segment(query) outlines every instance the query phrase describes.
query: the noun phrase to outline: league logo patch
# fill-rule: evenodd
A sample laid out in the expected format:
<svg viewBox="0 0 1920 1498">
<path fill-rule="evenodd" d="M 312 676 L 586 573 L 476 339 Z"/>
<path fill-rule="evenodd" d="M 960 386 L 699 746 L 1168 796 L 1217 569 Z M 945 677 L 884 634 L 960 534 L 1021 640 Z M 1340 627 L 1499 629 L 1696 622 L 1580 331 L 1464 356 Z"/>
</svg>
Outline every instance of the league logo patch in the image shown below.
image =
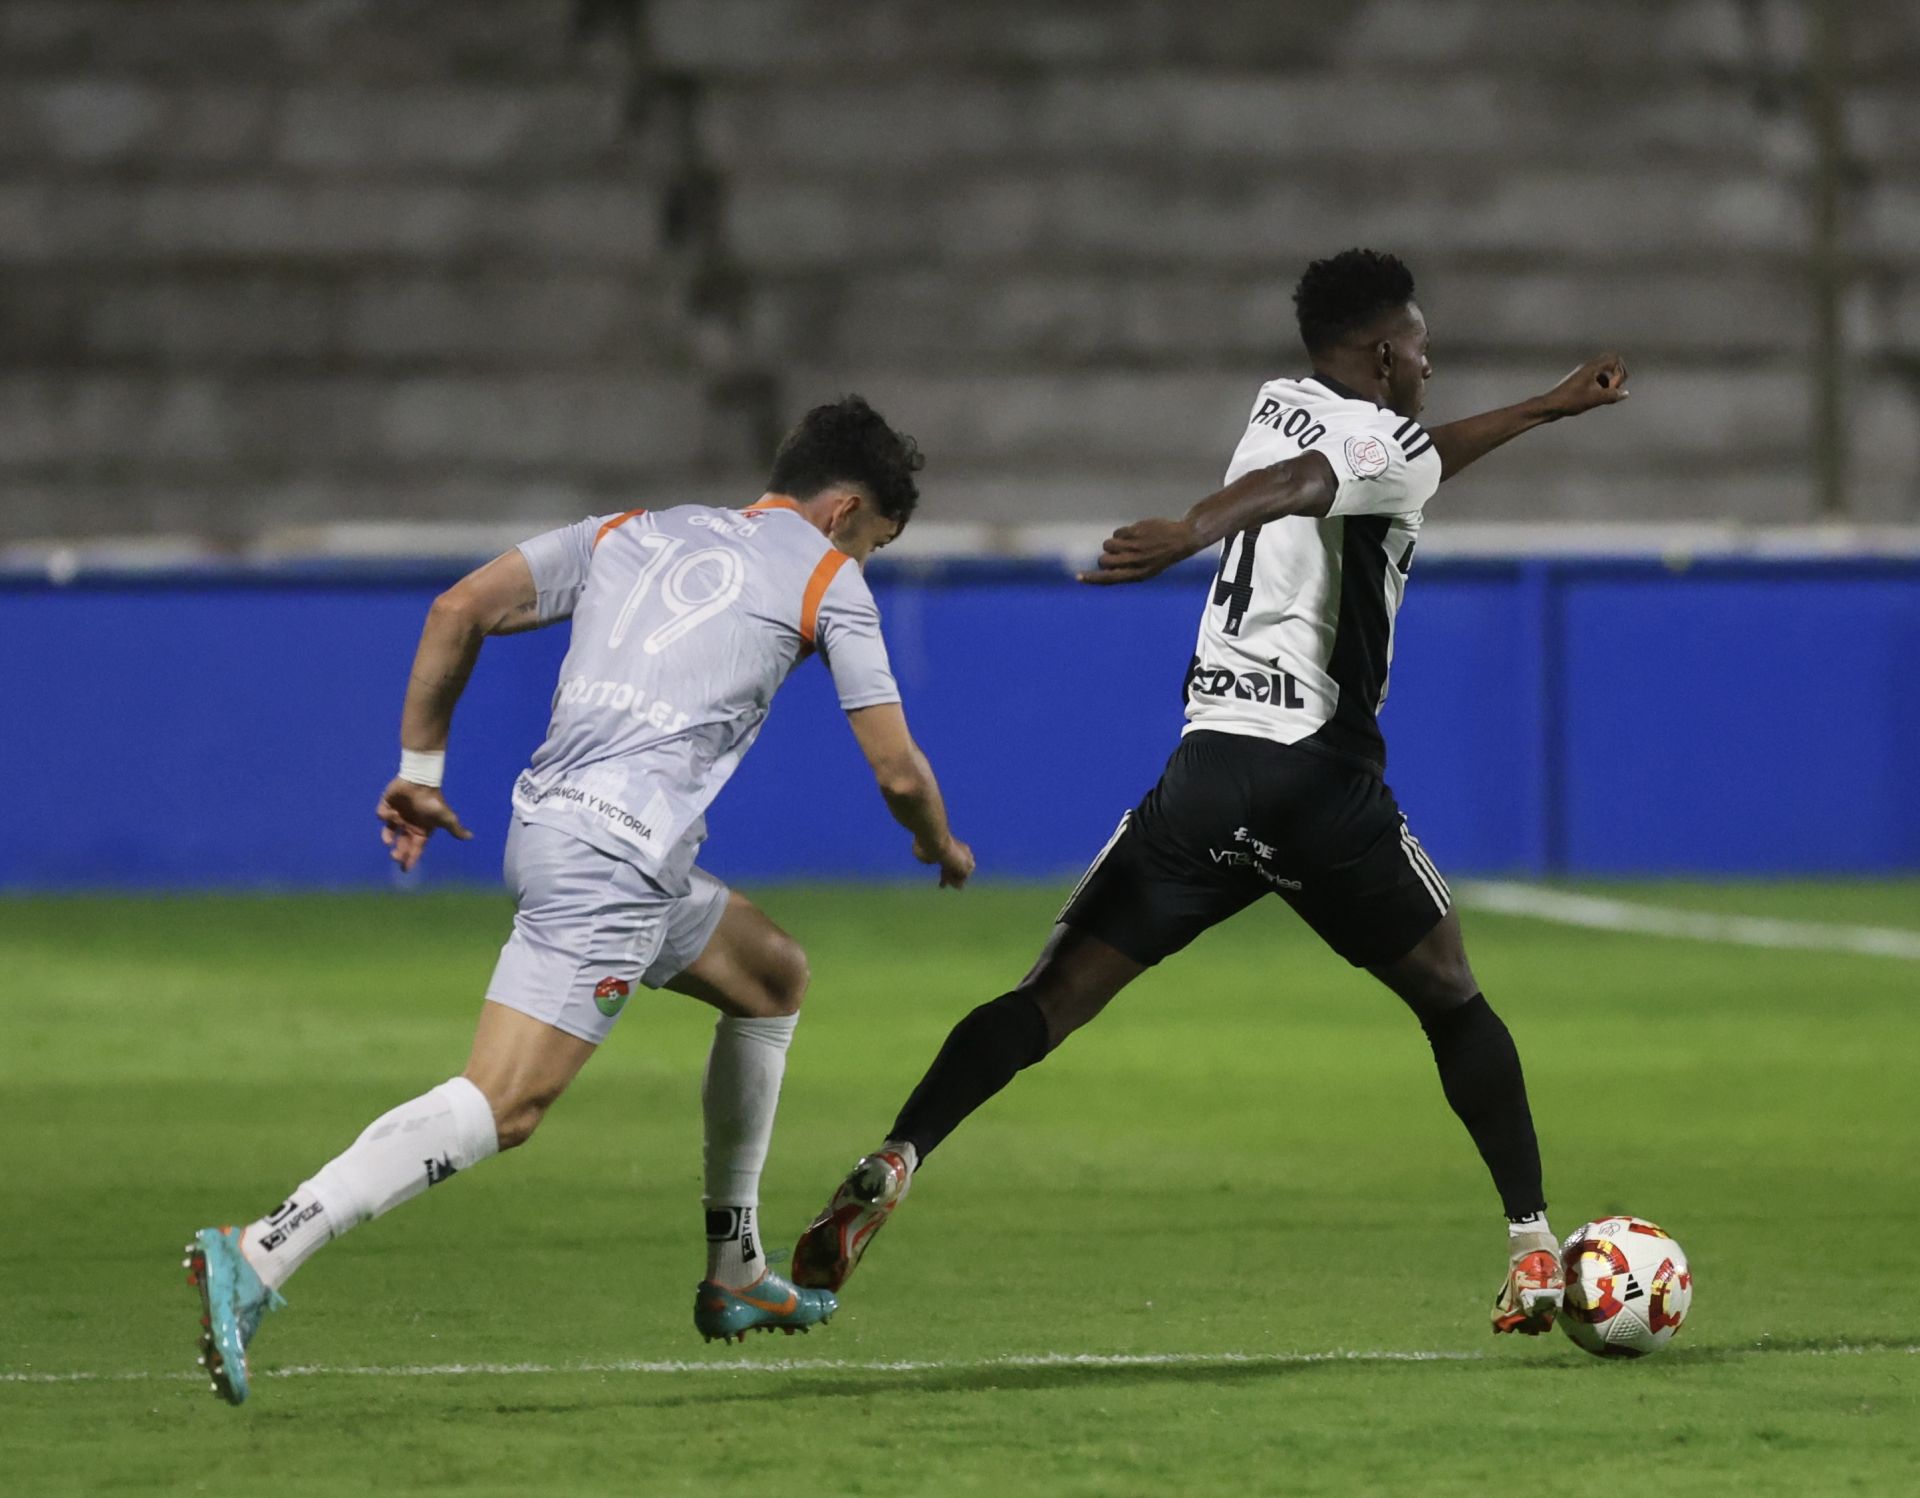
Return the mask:
<svg viewBox="0 0 1920 1498">
<path fill-rule="evenodd" d="M 610 1018 L 617 1016 L 630 996 L 630 986 L 628 982 L 614 977 L 607 977 L 600 981 L 594 991 L 594 1000 L 601 1013 Z"/>
<path fill-rule="evenodd" d="M 1389 453 L 1384 443 L 1374 436 L 1357 435 L 1348 438 L 1344 446 L 1344 454 L 1349 467 L 1356 479 L 1369 479 L 1384 474 L 1389 466 Z"/>
</svg>

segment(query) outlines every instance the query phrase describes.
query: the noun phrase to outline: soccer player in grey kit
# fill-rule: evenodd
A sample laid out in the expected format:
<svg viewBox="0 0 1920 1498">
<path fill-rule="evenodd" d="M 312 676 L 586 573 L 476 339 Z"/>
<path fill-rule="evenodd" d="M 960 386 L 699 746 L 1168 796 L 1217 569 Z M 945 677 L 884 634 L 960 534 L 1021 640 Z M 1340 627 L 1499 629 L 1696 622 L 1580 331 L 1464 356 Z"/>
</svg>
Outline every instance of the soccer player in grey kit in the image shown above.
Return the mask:
<svg viewBox="0 0 1920 1498">
<path fill-rule="evenodd" d="M 287 1278 L 319 1247 L 497 1152 L 524 1143 L 616 1022 L 636 983 L 686 994 L 721 1011 L 703 1083 L 707 1272 L 695 1295 L 695 1327 L 710 1341 L 761 1329 L 803 1330 L 832 1316 L 836 1298 L 769 1273 L 754 1217 L 784 1066 L 809 976 L 803 950 L 750 902 L 695 866 L 710 805 L 757 736 L 778 686 L 808 654 L 820 653 L 888 806 L 945 888 L 963 885 L 973 870 L 972 852 L 952 835 L 934 773 L 909 733 L 861 564 L 898 534 L 915 509 L 920 453 L 856 395 L 810 411 L 779 448 L 765 495 L 744 510 L 689 506 L 595 517 L 530 540 L 464 578 L 432 605 L 402 708 L 400 771 L 377 806 L 392 859 L 411 870 L 434 830 L 470 837 L 439 789 L 453 711 L 486 637 L 572 620 L 547 737 L 515 785 L 505 868 L 518 910 L 489 987 L 465 1072 L 386 1113 L 268 1214 L 242 1228 L 204 1228 L 188 1246 L 187 1268 L 203 1300 L 203 1359 L 216 1393 L 236 1405 L 248 1396 L 246 1348 Z"/>
</svg>

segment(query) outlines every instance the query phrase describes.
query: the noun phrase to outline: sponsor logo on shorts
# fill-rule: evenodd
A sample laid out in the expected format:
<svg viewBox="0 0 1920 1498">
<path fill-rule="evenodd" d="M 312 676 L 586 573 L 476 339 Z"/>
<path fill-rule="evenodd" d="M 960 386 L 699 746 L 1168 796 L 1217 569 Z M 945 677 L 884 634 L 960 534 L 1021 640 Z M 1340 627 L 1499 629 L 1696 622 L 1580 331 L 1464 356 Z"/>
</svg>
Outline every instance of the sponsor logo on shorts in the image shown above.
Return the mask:
<svg viewBox="0 0 1920 1498">
<path fill-rule="evenodd" d="M 1234 841 L 1249 848 L 1257 859 L 1264 862 L 1271 859 L 1276 851 L 1274 846 L 1265 843 L 1253 836 L 1247 827 L 1237 828 L 1233 835 Z"/>
<path fill-rule="evenodd" d="M 597 1007 L 604 1016 L 611 1018 L 617 1016 L 626 1003 L 630 993 L 630 985 L 627 981 L 613 977 L 605 977 L 597 984 L 593 996 Z"/>
<path fill-rule="evenodd" d="M 1248 869 L 1278 889 L 1299 892 L 1303 887 L 1300 881 L 1283 877 L 1266 866 L 1276 853 L 1275 847 L 1260 840 L 1245 827 L 1239 827 L 1233 834 L 1233 841 L 1241 846 L 1228 849 L 1209 849 L 1209 855 L 1216 866 Z"/>
</svg>

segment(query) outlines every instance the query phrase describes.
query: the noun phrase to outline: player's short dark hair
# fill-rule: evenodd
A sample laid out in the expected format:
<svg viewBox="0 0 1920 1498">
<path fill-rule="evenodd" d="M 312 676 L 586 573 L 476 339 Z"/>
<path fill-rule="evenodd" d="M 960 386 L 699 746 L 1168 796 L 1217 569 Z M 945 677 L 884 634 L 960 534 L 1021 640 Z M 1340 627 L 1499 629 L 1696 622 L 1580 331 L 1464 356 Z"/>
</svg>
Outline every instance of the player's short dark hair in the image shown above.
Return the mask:
<svg viewBox="0 0 1920 1498">
<path fill-rule="evenodd" d="M 1414 277 L 1404 263 L 1391 254 L 1356 248 L 1311 263 L 1299 281 L 1293 295 L 1301 338 L 1310 353 L 1319 353 L 1337 345 L 1386 314 L 1405 307 L 1414 297 Z"/>
<path fill-rule="evenodd" d="M 817 406 L 808 411 L 782 441 L 776 453 L 768 486 L 770 491 L 806 500 L 835 485 L 858 486 L 871 496 L 881 513 L 903 528 L 915 509 L 919 493 L 913 475 L 924 466 L 924 458 L 912 438 L 894 430 L 863 397 L 852 393 L 832 403 Z"/>
</svg>

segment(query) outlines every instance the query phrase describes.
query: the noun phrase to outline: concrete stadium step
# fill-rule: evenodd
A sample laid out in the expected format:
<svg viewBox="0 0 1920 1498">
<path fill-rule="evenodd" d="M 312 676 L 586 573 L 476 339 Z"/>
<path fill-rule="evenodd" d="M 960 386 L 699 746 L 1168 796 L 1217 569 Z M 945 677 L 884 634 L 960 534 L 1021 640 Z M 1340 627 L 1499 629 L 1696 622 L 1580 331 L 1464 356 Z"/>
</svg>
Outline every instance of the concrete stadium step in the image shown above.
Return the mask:
<svg viewBox="0 0 1920 1498">
<path fill-rule="evenodd" d="M 16 170 L 274 168 L 298 173 L 350 171 L 373 179 L 419 169 L 506 174 L 588 170 L 601 165 L 624 165 L 641 155 L 640 143 L 623 128 L 621 91 L 588 81 L 497 84 L 371 84 L 283 87 L 268 84 L 170 83 L 87 76 L 0 89 L 0 166 Z"/>
<path fill-rule="evenodd" d="M 1655 522 L 1739 516 L 1744 523 L 1804 523 L 1814 520 L 1808 473 L 1801 464 L 1724 466 L 1705 472 L 1678 468 L 1656 473 L 1623 471 L 1571 463 L 1517 470 L 1497 457 L 1448 484 L 1428 510 L 1423 540 L 1443 549 L 1452 525 L 1492 522 L 1538 526 L 1540 546 L 1550 546 L 1555 527 L 1604 520 Z M 955 520 L 1005 527 L 1010 537 L 1015 527 L 1115 524 L 1148 516 L 1177 514 L 1206 493 L 1210 479 L 1195 485 L 1190 476 L 1125 473 L 1106 475 L 1059 471 L 939 473 L 929 468 L 923 514 L 929 526 Z M 1882 490 L 1864 498 L 1862 519 L 1909 520 L 1897 491 Z"/>
<path fill-rule="evenodd" d="M 8 0 L 0 9 L 0 73 L 41 74 L 62 70 L 99 74 L 236 79 L 314 75 L 401 78 L 529 77 L 579 71 L 593 57 L 574 43 L 574 6 L 570 0 L 216 0 L 164 0 L 165 25 L 153 25 L 154 0 Z"/>
<path fill-rule="evenodd" d="M 265 546 L 281 553 L 343 550 L 337 537 L 343 528 L 392 522 L 399 516 L 415 527 L 500 527 L 480 543 L 438 541 L 439 554 L 474 556 L 583 517 L 682 501 L 681 494 L 736 506 L 758 495 L 758 482 L 717 487 L 706 474 L 683 470 L 597 475 L 557 469 L 523 476 L 445 464 L 414 470 L 315 464 L 276 469 L 163 469 L 136 473 L 11 477 L 0 481 L 0 545 L 20 546 L 48 540 L 135 536 L 208 537 L 229 548 Z M 396 556 L 433 538 L 402 532 L 400 545 L 367 540 L 347 550 Z"/>
<path fill-rule="evenodd" d="M 770 275 L 756 286 L 753 309 L 758 345 L 787 357 L 938 359 L 944 367 L 975 365 L 993 369 L 1053 362 L 1068 368 L 1095 363 L 1237 363 L 1250 358 L 1279 370 L 1297 357 L 1291 292 L 1302 263 L 1257 271 L 995 271 L 969 268 L 887 271 L 861 277 Z M 1415 260 L 1420 299 L 1435 330 L 1436 358 L 1444 365 L 1465 353 L 1552 351 L 1569 357 L 1615 345 L 1636 359 L 1657 353 L 1782 353 L 1806 348 L 1811 314 L 1800 269 L 1745 266 L 1653 276 L 1608 271 L 1502 270 L 1421 257 Z"/>
<path fill-rule="evenodd" d="M 1288 264 L 1346 243 L 1377 243 L 1417 255 L 1481 253 L 1506 257 L 1702 266 L 1724 264 L 1729 256 L 1795 256 L 1805 251 L 1809 208 L 1799 185 L 1774 173 L 1705 169 L 1596 167 L 1443 178 L 1385 161 L 1331 181 L 1295 176 L 1033 169 L 975 173 L 943 179 L 935 190 L 916 177 L 740 176 L 728 202 L 729 243 L 756 272 L 830 264 L 866 271 L 876 266 L 974 263 L 1055 266 L 1174 265 L 1255 267 Z"/>
<path fill-rule="evenodd" d="M 172 466 L 447 463 L 532 472 L 550 467 L 583 472 L 629 473 L 685 469 L 698 461 L 706 413 L 701 393 L 687 380 L 629 375 L 617 379 L 577 374 L 507 377 L 440 375 L 384 380 L 357 373 L 335 378 L 252 376 L 228 380 L 199 377 L 16 374 L 0 377 L 0 473 L 63 470 L 76 476 L 122 464 L 151 464 L 158 473 Z"/>
<path fill-rule="evenodd" d="M 1551 160 L 1576 165 L 1593 161 L 1595 122 L 1604 120 L 1607 151 L 1677 163 L 1706 160 L 1720 167 L 1804 165 L 1814 152 L 1806 114 L 1737 79 L 1694 78 L 1653 90 L 1633 76 L 1550 80 L 1534 76 L 1399 76 L 1369 68 L 1346 74 L 1198 70 L 848 79 L 823 98 L 817 81 L 754 78 L 717 87 L 702 104 L 702 141 L 727 169 L 764 173 L 783 167 L 855 175 L 876 169 L 925 171 L 1048 160 L 1066 165 L 1115 162 L 1134 168 L 1171 160 L 1315 172 L 1326 164 L 1382 158 L 1436 168 L 1443 161 L 1494 172 Z"/>
<path fill-rule="evenodd" d="M 1741 7 L 1710 0 L 1634 0 L 1607 6 L 1541 5 L 1531 0 L 1467 0 L 1441 5 L 1425 0 L 1379 0 L 1308 7 L 1247 0 L 1170 5 L 1147 0 L 1082 0 L 1035 5 L 1025 0 L 975 0 L 965 6 L 901 0 L 653 0 L 650 23 L 656 47 L 673 64 L 715 74 L 852 73 L 875 67 L 1063 68 L 1167 61 L 1223 66 L 1524 69 L 1587 76 L 1597 71 L 1677 72 L 1745 64 L 1761 40 L 1791 48 L 1801 39 L 1790 18 L 1759 35 Z M 1902 36 L 1897 16 L 1881 24 Z M 1874 0 L 1891 13 L 1894 0 Z"/>
<path fill-rule="evenodd" d="M 1915 81 L 1910 76 L 1895 84 L 1850 84 L 1844 102 L 1846 148 L 1853 159 L 1870 165 L 1875 173 L 1911 179 L 1920 168 L 1920 113 L 1913 108 Z"/>
<path fill-rule="evenodd" d="M 587 264 L 645 266 L 658 260 L 662 215 L 655 185 L 621 174 L 501 187 L 486 183 L 452 184 L 434 177 L 408 184 L 351 180 L 296 183 L 271 175 L 188 182 L 169 177 L 138 185 L 70 181 L 58 177 L 0 180 L 0 264 L 126 263 L 158 260 L 209 261 L 247 265 L 360 261 L 461 266 L 476 261 L 568 266 Z"/>
<path fill-rule="evenodd" d="M 1811 475 L 1803 463 L 1751 465 L 1696 471 L 1618 473 L 1571 463 L 1555 469 L 1515 472 L 1496 457 L 1448 484 L 1429 509 L 1424 534 L 1444 540 L 1449 522 L 1501 522 L 1539 525 L 1542 545 L 1550 544 L 1553 527 L 1597 520 L 1663 522 L 1736 516 L 1748 524 L 1793 524 L 1814 521 Z"/>
<path fill-rule="evenodd" d="M 532 367 L 599 375 L 643 368 L 670 371 L 689 365 L 684 322 L 667 282 L 643 275 L 599 273 L 512 274 L 357 271 L 351 265 L 334 274 L 168 270 L 159 266 L 88 271 L 44 267 L 0 277 L 0 325 L 7 328 L 0 366 L 175 368 L 204 374 L 243 367 L 387 370 L 397 367 L 452 365 L 467 369 Z"/>
<path fill-rule="evenodd" d="M 1077 461 L 1096 471 L 1122 470 L 1135 462 L 1189 466 L 1198 475 L 1219 475 L 1241 437 L 1260 382 L 1281 370 L 1149 372 L 1051 370 L 992 375 L 932 373 L 916 368 L 841 367 L 796 374 L 790 389 L 858 389 L 926 448 L 931 464 L 942 457 L 986 465 Z M 1807 442 L 1809 401 L 1804 372 L 1791 364 L 1746 369 L 1732 382 L 1717 362 L 1687 366 L 1641 365 L 1635 375 L 1635 398 L 1618 409 L 1531 436 L 1526 451 L 1560 461 L 1626 461 L 1650 471 L 1671 460 L 1713 463 L 1798 459 Z M 1436 385 L 1425 420 L 1431 425 L 1519 400 L 1549 387 L 1567 371 L 1564 361 L 1456 366 Z"/>
<path fill-rule="evenodd" d="M 588 515 L 681 503 L 741 504 L 759 490 L 757 474 L 722 481 L 699 472 L 596 476 L 561 471 L 523 476 L 438 468 L 415 473 L 320 468 L 251 474 L 244 470 L 114 477 L 7 478 L 0 515 L 0 544 L 131 535 L 200 535 L 225 543 L 283 552 L 340 551 L 342 533 L 362 523 L 380 530 L 349 550 L 369 554 L 478 554 Z M 1811 523 L 1810 476 L 1798 465 L 1633 475 L 1573 465 L 1516 473 L 1495 460 L 1449 484 L 1429 510 L 1423 541 L 1432 553 L 1444 552 L 1456 527 L 1492 523 L 1527 527 L 1537 546 L 1550 547 L 1559 528 L 1596 522 L 1711 520 L 1737 515 L 1746 525 Z M 920 514 L 890 560 L 940 555 L 957 542 L 966 552 L 1022 554 L 1063 549 L 1091 558 L 1104 528 L 1147 516 L 1178 514 L 1206 491 L 1181 473 L 960 469 L 929 469 Z M 1860 520 L 1912 521 L 1897 489 L 1863 493 Z M 484 545 L 408 531 L 385 536 L 395 515 L 420 528 L 491 527 Z"/>
<path fill-rule="evenodd" d="M 1859 195 L 1857 210 L 1851 221 L 1850 247 L 1854 254 L 1878 266 L 1895 268 L 1909 274 L 1920 271 L 1920 180 L 1910 181 L 1881 181 L 1870 186 Z"/>
</svg>

